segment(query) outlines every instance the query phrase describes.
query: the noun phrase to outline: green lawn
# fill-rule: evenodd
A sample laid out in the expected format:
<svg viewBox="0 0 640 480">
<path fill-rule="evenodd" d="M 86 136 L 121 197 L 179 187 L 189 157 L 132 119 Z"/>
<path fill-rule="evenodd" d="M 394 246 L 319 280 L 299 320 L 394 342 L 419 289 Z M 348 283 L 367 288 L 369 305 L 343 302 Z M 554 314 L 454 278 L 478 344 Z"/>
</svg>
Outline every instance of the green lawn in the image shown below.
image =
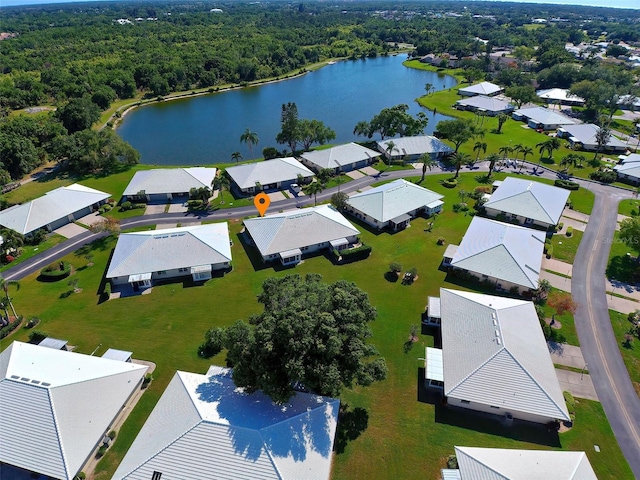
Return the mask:
<svg viewBox="0 0 640 480">
<path fill-rule="evenodd" d="M 560 233 L 554 234 L 552 238 L 553 252 L 552 257 L 558 260 L 572 264 L 574 260 L 579 245 L 582 238 L 583 233 L 575 229 L 571 237 L 567 237 L 566 234 L 567 227 L 565 226 Z M 557 272 L 560 273 L 567 273 L 565 272 Z"/>
<path fill-rule="evenodd" d="M 626 314 L 624 314 L 610 310 L 609 312 L 614 333 L 618 343 L 623 360 L 626 366 L 633 385 L 640 397 L 640 341 L 636 338 L 628 348 L 624 344 L 624 335 L 631 326 Z"/>
<path fill-rule="evenodd" d="M 37 246 L 24 246 L 22 249 L 22 253 L 19 257 L 9 264 L 0 267 L 0 272 L 17 265 L 42 252 L 66 240 L 66 238 L 60 235 L 53 233 L 48 235 L 46 240 Z"/>
<path fill-rule="evenodd" d="M 566 313 L 562 315 L 556 315 L 555 318 L 560 324 L 561 328 L 552 330 L 552 332 L 555 336 L 554 339 L 560 343 L 566 343 L 570 345 L 580 346 L 573 316 L 571 313 Z M 551 319 L 556 310 L 548 305 L 542 307 L 545 314 L 545 318 Z M 551 293 L 561 293 L 559 289 L 552 288 Z"/>
<path fill-rule="evenodd" d="M 622 200 L 619 204 L 619 208 L 618 213 L 622 215 L 629 216 L 636 216 L 640 215 L 640 200 L 630 199 Z"/>
<path fill-rule="evenodd" d="M 472 217 L 454 213 L 448 207 L 435 221 L 431 232 L 427 231 L 431 220 L 419 218 L 412 221 L 410 228 L 396 234 L 374 232 L 359 223 L 362 241 L 374 247 L 370 259 L 336 267 L 324 256 L 311 257 L 294 269 L 263 267 L 252 250 L 246 251 L 238 235 L 242 223 L 231 221 L 233 271 L 222 278 L 214 278 L 202 286 L 192 287 L 177 283 L 154 287 L 152 294 L 99 303 L 98 291 L 115 239 L 111 237 L 91 244 L 94 266 L 88 267 L 83 253 L 66 257 L 74 265 L 82 292 L 64 297 L 69 288 L 66 280 L 55 283 L 40 283 L 33 274 L 22 282 L 22 288 L 14 295 L 16 310 L 28 317 L 36 314 L 43 320 L 37 328 L 54 336 L 68 339 L 80 352 L 89 353 L 102 343 L 96 354 L 100 355 L 109 347 L 131 350 L 136 358 L 152 360 L 157 364 L 154 381 L 119 433 L 115 444 L 99 465 L 97 479 L 109 478 L 176 370 L 205 372 L 210 363 L 224 365 L 224 353 L 210 360 L 201 359 L 195 354 L 207 328 L 228 325 L 261 310 L 256 298 L 264 278 L 292 273 L 320 273 L 329 282 L 343 279 L 354 282 L 367 292 L 379 315 L 373 326 L 373 341 L 387 360 L 389 372 L 388 380 L 366 388 L 357 388 L 344 392 L 341 400 L 352 408 L 364 407 L 368 419 L 366 429 L 347 442 L 339 441 L 333 472 L 333 479 L 436 478 L 446 456 L 452 454 L 454 445 L 474 445 L 521 448 L 554 448 L 586 450 L 600 478 L 632 478 L 599 404 L 580 401 L 576 425 L 570 432 L 550 435 L 545 429 L 504 428 L 495 422 L 450 412 L 439 405 L 423 401 L 420 387 L 425 346 L 433 345 L 433 337 L 424 334 L 407 354 L 403 347 L 413 323 L 419 325 L 428 295 L 438 295 L 439 287 L 460 288 L 438 268 L 445 246 L 436 245 L 437 237 L 444 237 L 448 243 L 459 243 Z M 405 270 L 417 267 L 419 279 L 411 286 L 386 281 L 385 274 L 390 262 L 400 262 Z M 446 205 L 457 201 L 457 189 L 447 190 L 437 181 L 450 175 L 428 176 L 423 185 L 444 194 Z M 472 172 L 461 175 L 459 188 L 471 190 L 478 184 Z M 28 331 L 20 330 L 0 344 L 3 349 L 13 340 L 26 340 Z M 600 454 L 594 453 L 593 444 L 598 444 L 604 451 Z M 570 322 L 562 318 L 564 334 Z"/>
</svg>

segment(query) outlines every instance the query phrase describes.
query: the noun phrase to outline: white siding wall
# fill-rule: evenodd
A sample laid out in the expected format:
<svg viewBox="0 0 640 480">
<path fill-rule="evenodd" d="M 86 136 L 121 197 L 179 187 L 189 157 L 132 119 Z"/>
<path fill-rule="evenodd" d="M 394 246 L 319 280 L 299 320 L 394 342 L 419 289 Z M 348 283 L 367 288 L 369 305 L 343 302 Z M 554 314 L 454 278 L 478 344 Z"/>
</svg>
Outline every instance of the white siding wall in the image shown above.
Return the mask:
<svg viewBox="0 0 640 480">
<path fill-rule="evenodd" d="M 510 413 L 514 418 L 531 422 L 544 424 L 556 420 L 555 418 L 546 417 L 523 412 L 520 412 L 512 410 L 507 410 L 500 407 L 498 408 L 492 408 L 492 406 L 474 402 L 466 403 L 462 403 L 463 399 L 459 399 L 452 397 L 447 397 L 447 401 L 449 405 L 481 412 L 489 413 L 501 416 Z"/>
</svg>

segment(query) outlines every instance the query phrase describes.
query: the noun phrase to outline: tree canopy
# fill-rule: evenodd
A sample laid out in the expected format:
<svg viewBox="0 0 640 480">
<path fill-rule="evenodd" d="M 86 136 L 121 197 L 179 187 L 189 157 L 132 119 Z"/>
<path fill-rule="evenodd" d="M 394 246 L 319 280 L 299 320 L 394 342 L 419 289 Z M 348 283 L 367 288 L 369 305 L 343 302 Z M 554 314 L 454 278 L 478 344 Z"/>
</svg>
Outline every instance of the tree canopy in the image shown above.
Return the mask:
<svg viewBox="0 0 640 480">
<path fill-rule="evenodd" d="M 261 390 L 276 402 L 285 402 L 295 393 L 294 384 L 300 382 L 307 390 L 323 395 L 338 396 L 342 389 L 358 385 L 367 386 L 386 377 L 387 369 L 375 346 L 367 342 L 373 334 L 368 324 L 376 318 L 376 309 L 370 305 L 368 296 L 353 283 L 342 280 L 330 284 L 322 282 L 321 275 L 309 274 L 304 277 L 297 275 L 289 275 L 282 278 L 270 278 L 264 281 L 258 300 L 265 306 L 263 312 L 250 318 L 248 323 L 239 321 L 226 329 L 223 343 L 227 350 L 227 363 L 234 367 L 233 379 L 235 384 L 250 391 Z"/>
<path fill-rule="evenodd" d="M 469 120 L 463 119 L 455 119 L 453 120 L 444 120 L 439 122 L 436 128 L 438 135 L 442 138 L 447 139 L 454 143 L 455 147 L 455 152 L 456 154 L 462 144 L 470 140 L 478 134 L 478 129 Z"/>
<path fill-rule="evenodd" d="M 428 123 L 428 119 L 423 112 L 419 112 L 415 118 L 408 113 L 409 106 L 405 104 L 401 104 L 393 107 L 383 109 L 368 122 L 362 121 L 357 124 L 354 129 L 354 134 L 363 135 L 372 138 L 375 133 L 379 134 L 382 140 L 388 137 L 393 137 L 397 135 L 406 136 L 414 136 L 423 134 Z"/>
</svg>

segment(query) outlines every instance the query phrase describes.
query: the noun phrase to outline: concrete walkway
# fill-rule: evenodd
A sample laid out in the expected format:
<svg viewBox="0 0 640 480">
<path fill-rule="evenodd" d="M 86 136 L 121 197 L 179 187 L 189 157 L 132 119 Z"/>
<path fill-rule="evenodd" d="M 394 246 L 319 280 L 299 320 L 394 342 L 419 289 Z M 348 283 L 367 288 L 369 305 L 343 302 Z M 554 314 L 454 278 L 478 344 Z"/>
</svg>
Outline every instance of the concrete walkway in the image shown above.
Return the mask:
<svg viewBox="0 0 640 480">
<path fill-rule="evenodd" d="M 581 347 L 548 341 L 547 343 L 553 363 L 556 364 L 581 369 L 585 367 L 586 363 L 582 354 Z"/>
<path fill-rule="evenodd" d="M 572 277 L 573 265 L 554 259 L 553 258 L 549 259 L 544 256 L 542 262 L 542 268 L 549 271 L 558 273 Z"/>
<path fill-rule="evenodd" d="M 545 270 L 541 270 L 539 278 L 548 280 L 554 288 L 556 288 L 566 292 L 571 292 L 571 278 L 566 278 L 559 275 L 554 274 Z"/>
<path fill-rule="evenodd" d="M 636 310 L 640 309 L 640 303 L 636 302 L 636 301 L 619 297 L 607 293 L 607 303 L 608 309 L 625 314 L 633 312 Z"/>
<path fill-rule="evenodd" d="M 560 235 L 565 235 L 567 227 L 571 226 L 575 230 L 579 231 L 584 232 L 587 224 L 578 220 L 568 217 L 562 216 L 559 221 L 563 223 L 563 229 L 557 233 Z"/>
<path fill-rule="evenodd" d="M 570 218 L 579 221 L 583 223 L 588 223 L 589 221 L 590 216 L 586 214 L 567 208 L 565 208 L 562 214 L 563 217 Z"/>
<path fill-rule="evenodd" d="M 593 382 L 589 374 L 585 373 L 581 373 L 559 369 L 555 369 L 556 375 L 561 388 L 564 391 L 569 391 L 574 397 L 597 401 L 599 401 Z"/>
<path fill-rule="evenodd" d="M 53 231 L 57 234 L 69 239 L 80 235 L 86 232 L 88 230 L 81 226 L 74 223 L 69 223 Z"/>
</svg>

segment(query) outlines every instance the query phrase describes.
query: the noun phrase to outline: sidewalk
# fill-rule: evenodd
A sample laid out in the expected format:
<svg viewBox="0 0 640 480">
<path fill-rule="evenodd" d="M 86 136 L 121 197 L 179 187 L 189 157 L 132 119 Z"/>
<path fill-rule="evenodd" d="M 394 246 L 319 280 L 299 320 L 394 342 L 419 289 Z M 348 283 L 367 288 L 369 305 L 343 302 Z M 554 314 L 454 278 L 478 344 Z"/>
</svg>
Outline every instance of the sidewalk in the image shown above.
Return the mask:
<svg viewBox="0 0 640 480">
<path fill-rule="evenodd" d="M 582 398 L 590 400 L 599 401 L 593 382 L 589 374 L 585 373 L 581 373 L 559 369 L 555 370 L 561 389 L 564 391 L 568 391 L 575 397 Z"/>
<path fill-rule="evenodd" d="M 539 278 L 541 279 L 545 279 L 549 281 L 553 287 L 569 293 L 571 292 L 571 279 L 563 277 L 547 271 L 545 270 L 541 270 Z"/>
<path fill-rule="evenodd" d="M 554 259 L 553 258 L 549 259 L 544 256 L 541 265 L 543 269 L 548 270 L 552 272 L 558 273 L 572 277 L 572 273 L 573 265 Z"/>
<path fill-rule="evenodd" d="M 579 221 L 583 223 L 588 223 L 590 217 L 586 214 L 567 208 L 566 207 L 562 213 L 563 218 L 564 217 L 569 218 Z"/>
<path fill-rule="evenodd" d="M 586 363 L 582 354 L 580 347 L 571 345 L 555 343 L 557 342 L 548 341 L 547 344 L 553 363 L 565 366 L 581 369 L 585 367 Z"/>
</svg>

